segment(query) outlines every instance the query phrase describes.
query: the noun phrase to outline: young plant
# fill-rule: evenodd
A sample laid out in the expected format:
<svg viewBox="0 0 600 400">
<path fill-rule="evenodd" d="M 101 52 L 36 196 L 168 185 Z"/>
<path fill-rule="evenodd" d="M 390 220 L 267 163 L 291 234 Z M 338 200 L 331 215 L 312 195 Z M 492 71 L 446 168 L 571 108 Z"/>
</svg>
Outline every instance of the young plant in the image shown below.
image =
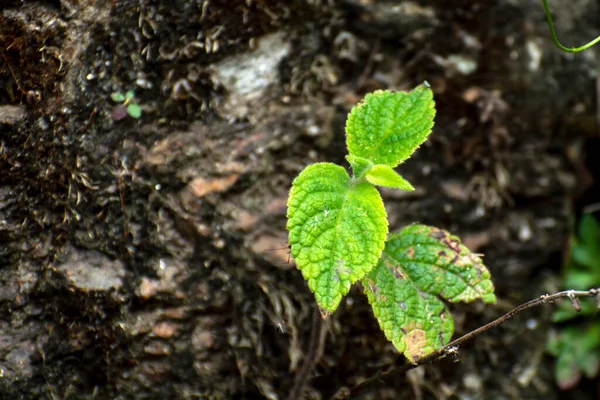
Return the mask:
<svg viewBox="0 0 600 400">
<path fill-rule="evenodd" d="M 340 166 L 330 163 L 317 163 L 306 167 L 293 182 L 288 201 L 287 224 L 291 254 L 309 286 L 324 317 L 334 312 L 353 284 L 360 280 L 382 330 L 393 345 L 413 363 L 448 343 L 453 333 L 453 320 L 443 300 L 454 302 L 481 299 L 488 304 L 496 301 L 489 273 L 478 255 L 472 253 L 454 236 L 438 228 L 422 225 L 411 225 L 388 236 L 388 220 L 382 199 L 375 185 L 411 191 L 414 187 L 393 169 L 406 160 L 426 139 L 432 130 L 435 111 L 432 91 L 426 82 L 410 92 L 377 91 L 370 94 L 350 112 L 346 124 L 347 159 L 352 170 L 352 177 Z"/>
<path fill-rule="evenodd" d="M 589 302 L 580 303 L 576 302 L 574 307 L 564 303 L 560 304 L 553 316 L 553 321 L 562 324 L 551 337 L 548 343 L 548 351 L 556 357 L 555 376 L 558 385 L 563 389 L 573 388 L 579 381 L 583 374 L 592 380 L 600 371 L 600 320 L 582 320 L 582 317 L 598 315 L 598 308 Z M 576 289 L 600 286 L 600 223 L 591 215 L 585 214 L 579 222 L 577 234 L 572 235 L 569 248 L 569 254 L 564 271 L 564 286 Z"/>
<path fill-rule="evenodd" d="M 133 118 L 140 119 L 142 111 L 140 106 L 133 101 L 135 96 L 134 92 L 130 90 L 123 94 L 120 92 L 115 92 L 111 94 L 111 98 L 115 103 L 122 103 L 114 108 L 112 113 L 112 117 L 114 121 L 120 120 L 124 118 L 128 115 Z"/>
</svg>

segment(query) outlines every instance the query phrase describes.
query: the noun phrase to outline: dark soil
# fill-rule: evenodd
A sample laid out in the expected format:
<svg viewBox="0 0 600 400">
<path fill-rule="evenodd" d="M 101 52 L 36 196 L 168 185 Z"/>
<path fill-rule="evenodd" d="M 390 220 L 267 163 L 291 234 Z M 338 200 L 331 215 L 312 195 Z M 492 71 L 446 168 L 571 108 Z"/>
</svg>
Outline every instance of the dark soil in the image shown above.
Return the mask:
<svg viewBox="0 0 600 400">
<path fill-rule="evenodd" d="M 304 360 L 313 327 L 314 300 L 300 274 L 288 260 L 285 225 L 286 200 L 291 181 L 309 162 L 330 161 L 345 164 L 344 119 L 350 108 L 368 92 L 380 88 L 409 89 L 427 79 L 434 90 L 438 111 L 431 139 L 399 170 L 418 190 L 407 195 L 382 191 L 393 231 L 413 222 L 432 224 L 458 234 L 472 250 L 484 254 L 500 300 L 495 306 L 453 305 L 457 335 L 470 331 L 526 300 L 559 288 L 559 274 L 574 208 L 596 201 L 592 177 L 585 169 L 586 141 L 597 134 L 595 100 L 598 48 L 576 55 L 562 54 L 551 43 L 539 1 L 483 1 L 255 0 L 137 1 L 85 0 L 3 1 L 0 12 L 0 399 L 287 399 Z M 598 382 L 584 381 L 569 393 L 560 393 L 553 380 L 553 359 L 544 352 L 552 306 L 522 315 L 459 349 L 459 364 L 448 360 L 411 371 L 405 378 L 369 394 L 373 399 L 598 399 Z M 303 392 L 304 398 L 327 398 L 343 385 L 351 386 L 381 370 L 405 362 L 382 334 L 360 289 L 356 287 L 326 324 L 324 349 Z M 600 21 L 600 5 L 592 0 L 579 0 L 557 5 L 558 29 L 564 42 L 578 45 L 596 36 Z M 132 90 L 143 114 L 139 120 L 120 114 L 110 94 Z"/>
</svg>

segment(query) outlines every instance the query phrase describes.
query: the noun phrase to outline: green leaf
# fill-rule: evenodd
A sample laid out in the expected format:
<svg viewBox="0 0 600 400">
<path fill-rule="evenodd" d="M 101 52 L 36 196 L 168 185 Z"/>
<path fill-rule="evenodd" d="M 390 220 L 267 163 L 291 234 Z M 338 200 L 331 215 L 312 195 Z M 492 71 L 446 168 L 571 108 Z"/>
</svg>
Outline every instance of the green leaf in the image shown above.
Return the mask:
<svg viewBox="0 0 600 400">
<path fill-rule="evenodd" d="M 596 351 L 585 354 L 583 358 L 579 362 L 580 367 L 583 372 L 585 376 L 591 379 L 597 376 L 600 369 L 600 352 L 597 348 Z"/>
<path fill-rule="evenodd" d="M 126 92 L 125 97 L 128 101 L 129 100 L 133 99 L 135 95 L 133 91 L 131 90 L 130 90 Z"/>
<path fill-rule="evenodd" d="M 555 378 L 559 387 L 563 390 L 567 390 L 577 385 L 581 378 L 581 373 L 576 364 L 575 357 L 567 353 L 563 353 L 556 359 L 555 370 Z"/>
<path fill-rule="evenodd" d="M 596 321 L 586 325 L 573 325 L 562 328 L 559 333 L 554 333 L 550 338 L 547 344 L 548 351 L 557 358 L 555 366 L 555 375 L 558 385 L 563 389 L 568 389 L 574 387 L 580 379 L 582 372 L 590 379 L 594 378 L 598 373 L 600 369 L 600 324 Z"/>
<path fill-rule="evenodd" d="M 314 295 L 319 306 L 325 315 L 331 313 L 336 309 L 344 295 L 348 293 L 351 284 L 364 277 L 375 265 L 381 254 L 387 234 L 387 218 L 381 197 L 376 189 L 367 182 L 356 184 L 349 177 L 343 168 L 331 163 L 318 163 L 307 167 L 293 182 L 288 201 L 287 224 L 291 253 Z"/>
<path fill-rule="evenodd" d="M 581 219 L 578 226 L 579 238 L 575 238 L 572 248 L 571 256 L 575 262 L 583 266 L 596 270 L 600 269 L 600 225 L 593 215 L 584 214 Z"/>
<path fill-rule="evenodd" d="M 599 311 L 595 300 L 587 299 L 582 299 L 580 303 L 581 308 L 580 311 L 576 311 L 573 307 L 571 301 L 565 300 L 558 302 L 555 310 L 552 315 L 552 322 L 559 323 L 578 318 L 585 316 L 592 316 L 597 315 Z"/>
<path fill-rule="evenodd" d="M 596 271 L 586 269 L 582 270 L 577 266 L 572 266 L 565 271 L 564 281 L 563 286 L 571 289 L 578 290 L 583 290 L 600 285 L 600 268 Z M 600 262 L 600 257 L 597 261 Z"/>
<path fill-rule="evenodd" d="M 434 227 L 414 224 L 406 227 L 397 233 L 390 235 L 384 251 L 384 256 L 397 263 L 420 290 L 437 295 L 451 302 L 469 302 L 480 298 L 486 303 L 495 303 L 494 287 L 490 279 L 490 273 L 483 264 L 480 257 L 461 244 L 459 239 L 445 231 Z"/>
<path fill-rule="evenodd" d="M 404 354 L 413 364 L 419 358 L 428 354 L 448 343 L 452 335 L 454 327 L 452 317 L 443 302 L 434 295 L 420 291 L 417 287 L 406 275 L 399 266 L 380 261 L 362 282 L 370 304 L 382 330 L 398 351 Z"/>
<path fill-rule="evenodd" d="M 136 104 L 132 103 L 127 106 L 127 113 L 132 117 L 136 119 L 138 119 L 141 117 L 142 111 L 140 106 Z"/>
<path fill-rule="evenodd" d="M 426 139 L 432 129 L 435 112 L 432 90 L 426 85 L 422 85 L 409 92 L 377 91 L 367 95 L 363 101 L 352 109 L 346 123 L 347 145 L 350 154 L 370 160 L 375 164 L 381 164 L 394 167 L 408 158 Z"/>
<path fill-rule="evenodd" d="M 362 282 L 377 319 L 387 338 L 412 362 L 442 346 L 448 342 L 452 334 L 453 322 L 443 303 L 437 296 L 453 302 L 460 301 L 468 302 L 480 298 L 487 303 L 495 301 L 494 289 L 490 279 L 490 274 L 477 255 L 473 254 L 454 237 L 445 231 L 424 225 L 412 225 L 395 234 L 390 235 L 386 244 L 380 261 L 377 266 Z"/>
<path fill-rule="evenodd" d="M 346 159 L 350 164 L 352 168 L 355 179 L 360 179 L 364 177 L 375 165 L 369 160 L 364 158 L 351 155 L 346 155 Z"/>
<path fill-rule="evenodd" d="M 375 165 L 366 175 L 366 179 L 371 183 L 375 185 L 393 188 L 396 188 L 407 191 L 414 191 L 414 187 L 407 181 L 394 171 L 391 167 L 384 165 Z"/>
<path fill-rule="evenodd" d="M 110 98 L 115 102 L 121 103 L 121 102 L 125 101 L 126 98 L 125 97 L 122 93 L 118 92 L 113 92 L 115 93 L 111 93 Z"/>
<path fill-rule="evenodd" d="M 583 242 L 584 243 L 593 247 L 598 248 L 600 245 L 600 225 L 594 216 L 590 214 L 584 214 L 581 218 L 579 225 L 579 234 Z"/>
</svg>

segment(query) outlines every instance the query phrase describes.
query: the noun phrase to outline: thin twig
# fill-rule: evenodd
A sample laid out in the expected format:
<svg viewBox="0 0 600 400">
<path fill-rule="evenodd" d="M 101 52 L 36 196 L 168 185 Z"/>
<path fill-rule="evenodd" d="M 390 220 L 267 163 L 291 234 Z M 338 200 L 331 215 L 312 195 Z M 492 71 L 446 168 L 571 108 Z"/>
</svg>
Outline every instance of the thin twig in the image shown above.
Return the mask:
<svg viewBox="0 0 600 400">
<path fill-rule="evenodd" d="M 323 353 L 324 344 L 327 327 L 322 318 L 319 310 L 316 307 L 313 314 L 313 321 L 309 347 L 302 366 L 295 379 L 294 385 L 288 397 L 288 400 L 298 400 L 302 398 L 302 392 L 310 376 L 311 372 Z"/>
<path fill-rule="evenodd" d="M 395 367 L 385 372 L 379 372 L 374 376 L 364 381 L 351 389 L 345 387 L 338 390 L 332 399 L 344 399 L 352 397 L 354 399 L 358 395 L 366 392 L 379 385 L 383 385 L 396 379 L 408 371 L 422 365 L 431 363 L 450 355 L 456 355 L 459 346 L 463 343 L 495 327 L 513 317 L 530 308 L 553 302 L 559 299 L 567 298 L 571 299 L 575 308 L 577 303 L 575 299 L 587 297 L 597 297 L 600 305 L 600 287 L 586 291 L 581 291 L 569 290 L 550 295 L 543 295 L 538 298 L 520 305 L 511 311 L 499 318 L 475 330 L 468 333 L 433 352 L 416 360 L 414 364 L 405 364 L 399 367 Z"/>
</svg>

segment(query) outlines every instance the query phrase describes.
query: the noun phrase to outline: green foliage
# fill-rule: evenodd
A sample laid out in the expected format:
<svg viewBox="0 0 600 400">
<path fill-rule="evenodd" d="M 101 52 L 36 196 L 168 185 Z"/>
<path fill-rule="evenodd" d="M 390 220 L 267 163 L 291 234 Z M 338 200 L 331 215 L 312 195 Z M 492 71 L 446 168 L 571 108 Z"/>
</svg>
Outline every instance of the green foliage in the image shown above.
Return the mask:
<svg viewBox="0 0 600 400">
<path fill-rule="evenodd" d="M 125 95 L 119 92 L 115 92 L 111 94 L 111 99 L 115 102 L 123 103 L 126 99 Z"/>
<path fill-rule="evenodd" d="M 374 185 L 413 191 L 413 186 L 392 169 L 404 161 L 424 142 L 431 131 L 435 111 L 432 92 L 426 83 L 409 92 L 378 91 L 369 95 L 350 112 L 346 125 L 348 154 L 346 158 L 354 172 L 351 178 L 343 167 L 328 163 L 318 163 L 307 167 L 293 182 L 288 201 L 287 224 L 291 253 L 324 315 L 333 313 L 354 282 L 360 280 L 382 330 L 395 347 L 413 362 L 447 343 L 453 334 L 453 320 L 443 301 L 457 302 L 481 299 L 485 302 L 495 302 L 490 275 L 479 257 L 462 245 L 457 238 L 442 230 L 422 225 L 411 225 L 388 237 L 388 223 L 383 202 Z"/>
<path fill-rule="evenodd" d="M 398 174 L 390 167 L 386 165 L 377 165 L 372 168 L 366 175 L 367 181 L 374 185 L 395 188 L 407 191 L 413 191 L 414 187 L 407 181 Z"/>
<path fill-rule="evenodd" d="M 318 163 L 308 167 L 294 180 L 288 204 L 288 218 L 289 242 L 292 246 L 291 253 L 322 310 L 332 312 L 336 309 L 342 298 L 350 290 L 350 285 L 363 277 L 377 261 L 381 253 L 387 233 L 387 217 L 382 200 L 377 190 L 367 182 L 353 182 L 342 167 L 329 163 Z"/>
<path fill-rule="evenodd" d="M 142 111 L 141 107 L 133 101 L 135 96 L 133 91 L 129 90 L 124 94 L 117 92 L 111 93 L 110 97 L 114 102 L 118 103 L 122 103 L 122 106 L 126 107 L 127 114 L 133 118 L 138 119 L 141 117 Z"/>
<path fill-rule="evenodd" d="M 377 91 L 367 95 L 363 101 L 353 108 L 349 115 L 346 123 L 347 143 L 348 150 L 351 155 L 364 158 L 376 164 L 380 164 L 395 167 L 404 161 L 425 141 L 433 126 L 435 111 L 432 92 L 426 83 L 410 92 L 403 92 Z"/>
<path fill-rule="evenodd" d="M 464 301 L 468 302 L 481 297 L 486 302 L 495 302 L 495 298 L 489 272 L 483 265 L 481 259 L 463 246 L 457 238 L 440 229 L 422 225 L 412 225 L 390 235 L 379 263 L 363 280 L 363 285 L 381 328 L 397 349 L 413 362 L 418 358 L 427 354 L 448 343 L 453 331 L 453 320 L 441 298 L 451 302 Z"/>
<path fill-rule="evenodd" d="M 590 378 L 597 376 L 600 371 L 600 321 L 596 319 L 584 318 L 598 315 L 598 307 L 594 303 L 587 301 L 581 303 L 579 312 L 568 302 L 561 303 L 553 315 L 553 321 L 557 323 L 563 323 L 549 341 L 548 346 L 549 352 L 557 357 L 555 365 L 555 377 L 559 386 L 565 389 L 575 386 L 583 374 Z M 577 233 L 572 235 L 570 243 L 569 254 L 564 270 L 563 286 L 576 290 L 584 290 L 590 287 L 600 287 L 600 224 L 592 215 L 584 215 L 579 223 Z"/>
<path fill-rule="evenodd" d="M 570 388 L 576 385 L 579 381 L 582 374 L 591 379 L 598 375 L 600 367 L 600 324 L 596 323 L 579 326 L 567 326 L 561 329 L 560 333 L 553 335 L 548 342 L 548 351 L 557 358 L 555 364 L 555 378 L 559 386 L 564 389 Z"/>
<path fill-rule="evenodd" d="M 140 106 L 134 103 L 131 103 L 127 105 L 127 112 L 132 118 L 139 119 L 141 116 L 142 111 Z"/>
</svg>

